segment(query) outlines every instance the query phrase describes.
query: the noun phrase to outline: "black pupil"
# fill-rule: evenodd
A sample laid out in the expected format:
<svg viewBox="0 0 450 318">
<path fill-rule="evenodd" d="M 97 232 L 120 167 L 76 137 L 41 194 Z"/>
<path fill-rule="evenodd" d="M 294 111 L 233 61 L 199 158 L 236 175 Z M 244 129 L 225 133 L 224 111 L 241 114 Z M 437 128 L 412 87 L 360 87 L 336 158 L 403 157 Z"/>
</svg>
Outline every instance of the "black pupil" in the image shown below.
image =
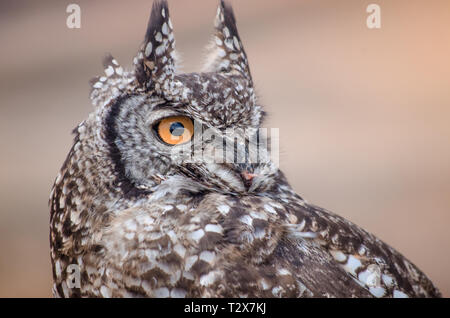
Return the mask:
<svg viewBox="0 0 450 318">
<path fill-rule="evenodd" d="M 172 123 L 169 129 L 170 129 L 170 133 L 175 136 L 179 136 L 183 135 L 184 131 L 184 125 L 182 123 L 178 122 L 173 122 L 175 123 Z"/>
</svg>

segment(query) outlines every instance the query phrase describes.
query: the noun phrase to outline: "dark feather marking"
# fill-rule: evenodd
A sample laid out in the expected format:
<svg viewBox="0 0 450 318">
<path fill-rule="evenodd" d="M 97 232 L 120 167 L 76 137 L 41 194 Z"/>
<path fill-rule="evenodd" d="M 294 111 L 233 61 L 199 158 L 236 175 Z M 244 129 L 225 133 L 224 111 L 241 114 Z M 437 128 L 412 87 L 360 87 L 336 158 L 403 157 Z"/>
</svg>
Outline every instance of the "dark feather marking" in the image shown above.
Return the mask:
<svg viewBox="0 0 450 318">
<path fill-rule="evenodd" d="M 164 9 L 166 13 L 166 17 L 169 17 L 168 4 L 166 0 L 158 0 L 153 3 L 152 9 L 145 36 L 145 43 L 147 43 L 153 40 L 154 33 L 159 29 L 164 22 L 165 20 L 161 13 L 163 8 Z"/>
<path fill-rule="evenodd" d="M 120 110 L 121 104 L 133 95 L 126 94 L 119 97 L 111 103 L 111 108 L 105 119 L 105 138 L 109 146 L 110 156 L 114 164 L 115 177 L 114 184 L 119 185 L 124 196 L 126 199 L 134 198 L 149 194 L 149 191 L 137 188 L 126 175 L 125 171 L 125 167 L 121 157 L 121 153 L 116 144 L 117 137 L 116 120 Z"/>
<path fill-rule="evenodd" d="M 229 28 L 231 37 L 236 36 L 240 41 L 240 39 L 237 28 L 234 12 L 231 5 L 227 2 L 223 0 L 221 0 L 221 4 L 224 15 L 224 25 L 228 27 Z"/>
<path fill-rule="evenodd" d="M 338 297 L 351 297 L 356 294 L 359 297 L 373 297 L 370 293 L 353 280 L 337 263 L 333 262 L 328 254 L 323 250 L 313 245 L 309 244 L 307 240 L 294 242 L 287 240 L 282 240 L 273 253 L 273 258 L 272 263 L 276 260 L 285 264 L 288 269 L 290 267 L 295 268 L 296 277 L 317 297 L 331 295 Z M 307 249 L 308 253 L 302 252 Z"/>
</svg>

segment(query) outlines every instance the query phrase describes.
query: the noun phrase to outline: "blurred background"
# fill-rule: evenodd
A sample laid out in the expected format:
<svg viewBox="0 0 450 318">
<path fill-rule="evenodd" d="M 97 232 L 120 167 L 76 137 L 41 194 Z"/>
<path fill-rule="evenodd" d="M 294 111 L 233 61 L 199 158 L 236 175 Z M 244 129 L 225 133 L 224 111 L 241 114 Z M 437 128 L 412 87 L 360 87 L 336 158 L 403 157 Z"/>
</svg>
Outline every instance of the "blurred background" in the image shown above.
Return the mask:
<svg viewBox="0 0 450 318">
<path fill-rule="evenodd" d="M 261 102 L 269 114 L 264 126 L 280 128 L 281 165 L 295 189 L 309 201 L 338 213 L 373 233 L 405 255 L 425 272 L 446 296 L 450 295 L 450 2 L 446 0 L 353 0 L 341 1 L 325 0 L 239 1 L 232 1 Z M 129 67 L 144 35 L 152 1 L 73 1 L 81 7 L 81 29 L 69 29 L 66 25 L 68 1 L 2 1 L 0 5 L 0 132 L 0 296 L 51 297 L 51 274 L 48 233 L 49 213 L 48 198 L 53 181 L 72 143 L 71 130 L 93 110 L 89 100 L 89 79 L 103 72 L 101 60 L 108 51 L 122 64 Z M 183 56 L 185 72 L 200 70 L 204 56 L 204 47 L 210 39 L 217 2 L 208 0 L 169 1 L 178 49 Z M 366 8 L 372 2 L 381 7 L 381 29 L 368 29 Z"/>
</svg>

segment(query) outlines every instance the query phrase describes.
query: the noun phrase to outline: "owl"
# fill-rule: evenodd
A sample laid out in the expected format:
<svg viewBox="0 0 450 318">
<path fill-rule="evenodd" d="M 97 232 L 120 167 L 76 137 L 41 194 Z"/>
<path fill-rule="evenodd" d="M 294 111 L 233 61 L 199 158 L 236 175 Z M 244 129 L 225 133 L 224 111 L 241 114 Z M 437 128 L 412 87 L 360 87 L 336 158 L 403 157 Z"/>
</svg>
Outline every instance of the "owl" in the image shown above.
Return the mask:
<svg viewBox="0 0 450 318">
<path fill-rule="evenodd" d="M 239 35 L 231 6 L 221 0 L 215 20 L 215 30 L 204 69 L 197 73 L 178 73 L 173 29 L 166 1 L 156 1 L 153 6 L 144 41 L 133 61 L 132 70 L 126 70 L 110 55 L 104 61 L 105 75 L 94 79 L 90 96 L 95 110 L 75 128 L 73 145 L 54 183 L 50 200 L 50 235 L 53 278 L 53 292 L 56 297 L 440 297 L 440 292 L 418 268 L 391 247 L 356 225 L 335 214 L 307 202 L 294 191 L 274 161 L 268 139 L 259 130 L 265 114 L 257 100 L 247 57 Z"/>
</svg>

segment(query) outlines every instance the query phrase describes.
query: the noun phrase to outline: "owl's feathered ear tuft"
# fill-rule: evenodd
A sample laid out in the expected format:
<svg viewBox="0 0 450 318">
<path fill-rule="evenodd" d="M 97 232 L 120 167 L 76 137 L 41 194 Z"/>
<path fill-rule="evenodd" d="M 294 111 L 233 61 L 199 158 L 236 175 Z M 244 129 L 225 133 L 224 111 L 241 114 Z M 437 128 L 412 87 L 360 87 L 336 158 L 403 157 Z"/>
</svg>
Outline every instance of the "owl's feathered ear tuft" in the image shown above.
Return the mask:
<svg viewBox="0 0 450 318">
<path fill-rule="evenodd" d="M 236 20 L 231 5 L 222 0 L 221 0 L 217 12 L 214 24 L 215 24 L 215 34 L 209 49 L 210 50 L 207 61 L 204 67 L 204 71 L 222 72 L 240 75 L 247 79 L 251 84 L 252 81 L 247 57 L 239 35 L 236 24 Z"/>
<path fill-rule="evenodd" d="M 121 77 L 123 74 L 123 69 L 119 64 L 115 58 L 110 54 L 108 54 L 104 57 L 103 62 L 104 70 L 106 77 L 110 77 L 112 78 L 117 77 Z"/>
<path fill-rule="evenodd" d="M 90 84 L 91 88 L 90 96 L 94 106 L 98 106 L 103 104 L 106 101 L 114 98 L 120 94 L 121 90 L 125 88 L 129 81 L 127 76 L 128 74 L 111 55 L 112 54 L 107 54 L 103 60 L 104 72 L 105 74 L 102 76 L 97 76 L 90 80 Z"/>
<path fill-rule="evenodd" d="M 105 82 L 110 78 L 115 78 L 123 76 L 124 70 L 119 64 L 113 57 L 111 54 L 107 54 L 104 58 L 103 60 L 103 64 L 105 75 L 103 76 L 97 76 L 90 80 L 90 85 L 93 90 L 98 89 L 102 87 L 104 82 Z"/>
<path fill-rule="evenodd" d="M 172 24 L 170 19 L 167 1 L 163 0 L 159 0 L 154 2 L 143 45 L 134 61 L 136 72 L 136 78 L 139 86 L 147 90 L 154 90 L 158 93 L 169 89 L 172 82 L 175 71 L 175 42 Z"/>
</svg>

